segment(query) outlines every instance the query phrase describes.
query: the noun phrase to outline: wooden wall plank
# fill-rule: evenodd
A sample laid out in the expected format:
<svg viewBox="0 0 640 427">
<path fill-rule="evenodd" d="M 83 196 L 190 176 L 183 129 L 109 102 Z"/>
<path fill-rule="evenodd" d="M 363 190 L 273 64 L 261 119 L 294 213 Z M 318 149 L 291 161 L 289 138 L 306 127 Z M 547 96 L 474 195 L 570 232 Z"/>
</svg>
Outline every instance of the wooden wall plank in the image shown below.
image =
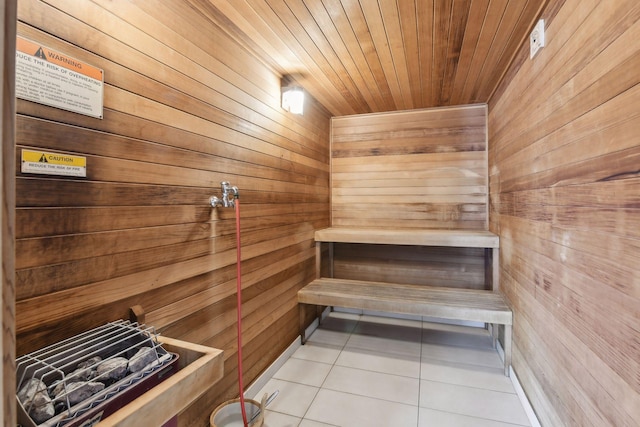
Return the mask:
<svg viewBox="0 0 640 427">
<path fill-rule="evenodd" d="M 415 2 L 398 2 L 396 6 L 400 22 L 399 32 L 403 34 L 402 40 L 403 44 L 404 55 L 406 63 L 406 73 L 408 77 L 410 95 L 412 108 L 417 108 L 422 105 L 420 55 L 420 48 L 419 46 L 421 35 L 419 31 L 420 24 L 417 12 L 418 8 Z"/>
<path fill-rule="evenodd" d="M 638 67 L 640 4 L 624 1 L 606 5 L 588 0 L 553 3 L 543 10 L 549 44 L 531 61 L 525 45 L 489 104 L 491 229 L 501 234 L 501 286 L 514 308 L 514 343 L 516 348 L 513 366 L 542 422 L 551 425 L 634 425 L 640 422 L 639 312 L 640 294 L 638 215 L 638 160 L 640 141 L 637 136 L 640 101 L 638 73 L 628 71 Z"/>
<path fill-rule="evenodd" d="M 469 17 L 476 17 L 476 19 L 468 19 L 462 43 L 460 55 L 454 80 L 452 84 L 450 100 L 453 105 L 465 104 L 461 95 L 466 81 L 470 78 L 469 73 L 472 61 L 474 55 L 470 52 L 474 52 L 478 42 L 483 25 L 484 18 L 487 12 L 490 2 L 484 2 L 472 1 L 468 11 Z M 477 18 L 482 16 L 482 19 Z"/>
<path fill-rule="evenodd" d="M 409 56 L 417 51 L 411 47 L 417 38 L 413 32 L 416 25 L 409 25 L 409 27 L 403 27 L 400 18 L 399 4 L 392 2 L 381 2 L 379 5 L 379 12 L 381 16 L 388 45 L 393 62 L 394 73 L 398 82 L 401 91 L 402 101 L 398 109 L 404 110 L 416 108 L 418 104 L 414 104 L 413 99 L 412 81 L 410 77 L 409 64 Z M 410 2 L 406 2 L 411 6 L 413 11 L 416 8 Z"/>
<path fill-rule="evenodd" d="M 513 39 L 516 28 L 520 29 L 515 24 L 518 20 L 527 3 L 523 1 L 515 2 L 511 1 L 506 3 L 499 25 L 494 30 L 494 35 L 488 50 L 483 56 L 482 73 L 488 76 L 484 79 L 477 79 L 475 87 L 473 91 L 473 99 L 486 99 L 490 93 L 489 90 L 496 86 L 501 75 L 494 72 L 490 73 L 486 71 L 496 69 L 496 64 L 500 62 L 500 58 L 506 54 L 505 49 L 510 44 L 509 40 Z M 486 85 L 483 81 L 485 79 L 492 82 L 490 85 Z M 481 90 L 484 89 L 484 94 Z"/>
<path fill-rule="evenodd" d="M 386 33 L 384 21 L 378 4 L 372 2 L 360 1 L 359 8 L 363 14 L 369 36 L 372 40 L 374 50 L 379 58 L 379 62 L 390 90 L 395 109 L 404 109 L 405 107 L 402 90 L 399 79 L 397 78 L 394 63 L 394 59 L 389 40 Z M 354 2 L 356 7 L 358 2 Z"/>
<path fill-rule="evenodd" d="M 100 0 L 82 3 L 65 0 L 21 0 L 18 13 L 20 35 L 105 70 L 103 121 L 22 100 L 17 101 L 17 147 L 87 156 L 87 178 L 75 178 L 15 173 L 17 194 L 16 282 L 20 285 L 16 303 L 17 351 L 22 354 L 104 323 L 128 316 L 129 307 L 140 304 L 147 313 L 147 321 L 168 336 L 221 347 L 228 362 L 235 353 L 235 226 L 233 209 L 210 209 L 209 196 L 220 195 L 220 181 L 227 180 L 240 188 L 245 306 L 245 380 L 251 383 L 295 338 L 298 332 L 297 291 L 314 276 L 314 230 L 329 226 L 329 114 L 314 98 L 307 101 L 305 116 L 293 116 L 280 109 L 280 74 L 232 38 L 233 31 L 210 24 L 221 16 L 201 2 L 128 2 L 122 5 Z M 237 365 L 226 363 L 222 389 L 215 385 L 179 418 L 180 425 L 205 425 L 214 406 L 238 392 L 231 387 L 237 376 Z M 199 401 L 212 405 L 205 412 Z M 268 352 L 260 351 L 269 338 Z M 10 160 L 20 160 L 18 151 Z"/>
<path fill-rule="evenodd" d="M 402 283 L 433 286 L 460 287 L 474 289 L 485 289 L 484 250 L 478 249 L 407 247 L 395 246 L 391 248 L 374 245 L 360 245 L 336 244 L 334 255 L 334 271 L 335 277 L 358 280 L 368 280 L 395 283 Z"/>
<path fill-rule="evenodd" d="M 482 229 L 486 226 L 487 180 L 485 106 L 477 105 L 455 108 L 419 110 L 381 114 L 340 117 L 332 119 L 332 225 L 337 226 L 400 228 L 453 228 Z"/>
<path fill-rule="evenodd" d="M 467 72 L 467 76 L 462 93 L 463 99 L 476 100 L 474 90 L 477 85 L 480 78 L 482 69 L 486 55 L 490 48 L 495 34 L 495 29 L 499 27 L 499 23 L 503 15 L 505 6 L 508 3 L 504 0 L 490 1 L 484 18 L 481 32 L 472 55 L 472 60 Z"/>
<path fill-rule="evenodd" d="M 375 105 L 377 101 L 377 87 L 369 87 L 370 84 L 364 76 L 370 75 L 370 70 L 366 67 L 362 67 L 366 62 L 362 56 L 361 50 L 357 44 L 350 49 L 342 38 L 342 34 L 334 23 L 325 5 L 320 2 L 309 2 L 304 4 L 308 10 L 313 19 L 313 24 L 305 25 L 305 29 L 313 28 L 316 30 L 313 34 L 317 44 L 322 44 L 322 40 L 326 37 L 326 47 L 330 47 L 337 53 L 334 59 L 337 67 L 340 62 L 347 71 L 349 76 L 354 82 L 355 86 L 362 97 L 368 105 Z M 342 21 L 342 24 L 346 34 L 353 35 L 347 22 Z M 296 5 L 300 14 L 304 15 L 304 11 L 298 2 L 292 2 L 291 5 Z M 333 14 L 338 19 L 344 18 L 343 14 Z M 358 58 L 362 61 L 360 65 L 356 62 Z M 305 23 L 305 20 L 298 18 L 301 22 Z"/>
<path fill-rule="evenodd" d="M 332 118 L 331 196 L 332 226 L 398 229 L 487 229 L 487 212 L 486 105 L 457 107 Z M 463 249 L 384 247 L 361 245 L 336 245 L 334 266 L 336 277 L 441 286 L 453 286 L 480 289 L 485 287 L 484 250 L 469 253 Z"/>
<path fill-rule="evenodd" d="M 423 107 L 434 106 L 435 102 L 430 89 L 430 85 L 433 79 L 434 44 L 436 36 L 433 23 L 434 11 L 434 4 L 435 0 L 426 0 L 416 2 L 416 9 L 418 24 L 418 42 L 420 57 L 419 63 L 420 71 L 420 90 L 422 103 L 418 104 Z"/>
<path fill-rule="evenodd" d="M 218 30 L 259 57 L 261 62 L 304 87 L 336 116 L 344 115 L 486 102 L 513 58 L 513 53 L 528 34 L 541 8 L 549 0 L 438 0 L 389 0 L 367 1 L 325 0 L 312 2 L 299 0 L 216 0 L 189 0 L 188 4 L 203 16 L 193 21 L 201 34 L 192 36 L 192 40 L 206 40 Z M 124 4 L 117 13 L 125 19 L 138 20 L 137 8 L 150 12 L 150 6 L 141 0 Z M 165 16 L 158 20 L 165 22 L 170 19 L 183 19 L 184 12 L 168 4 Z M 236 55 L 224 45 L 219 48 L 229 54 L 231 64 L 243 53 Z M 266 78 L 258 73 L 255 83 Z M 185 22 L 180 28 L 189 28 L 191 23 Z M 102 5 L 109 0 L 95 0 Z M 465 81 L 469 87 L 463 92 Z M 455 98 L 452 90 L 457 85 Z"/>
</svg>

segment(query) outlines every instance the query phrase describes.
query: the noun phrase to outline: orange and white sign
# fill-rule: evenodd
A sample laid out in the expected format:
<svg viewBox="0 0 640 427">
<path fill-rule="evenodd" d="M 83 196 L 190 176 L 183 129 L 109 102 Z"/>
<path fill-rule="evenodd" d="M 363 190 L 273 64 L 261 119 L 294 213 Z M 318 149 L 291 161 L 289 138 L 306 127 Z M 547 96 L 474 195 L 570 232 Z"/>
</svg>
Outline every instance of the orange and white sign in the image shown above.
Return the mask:
<svg viewBox="0 0 640 427">
<path fill-rule="evenodd" d="M 104 75 L 103 70 L 24 38 L 18 36 L 16 46 L 16 96 L 19 98 L 98 118 L 103 118 L 103 105 Z"/>
</svg>

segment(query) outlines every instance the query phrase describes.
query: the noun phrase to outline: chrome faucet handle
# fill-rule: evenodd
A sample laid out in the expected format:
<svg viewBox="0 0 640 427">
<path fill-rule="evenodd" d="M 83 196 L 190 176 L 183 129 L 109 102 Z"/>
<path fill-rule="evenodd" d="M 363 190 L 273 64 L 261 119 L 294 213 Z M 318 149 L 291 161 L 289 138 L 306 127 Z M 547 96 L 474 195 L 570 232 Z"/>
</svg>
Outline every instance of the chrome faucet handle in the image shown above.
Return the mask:
<svg viewBox="0 0 640 427">
<path fill-rule="evenodd" d="M 210 199 L 210 203 L 211 207 L 215 208 L 223 205 L 224 204 L 222 200 L 215 196 L 211 196 Z"/>
</svg>

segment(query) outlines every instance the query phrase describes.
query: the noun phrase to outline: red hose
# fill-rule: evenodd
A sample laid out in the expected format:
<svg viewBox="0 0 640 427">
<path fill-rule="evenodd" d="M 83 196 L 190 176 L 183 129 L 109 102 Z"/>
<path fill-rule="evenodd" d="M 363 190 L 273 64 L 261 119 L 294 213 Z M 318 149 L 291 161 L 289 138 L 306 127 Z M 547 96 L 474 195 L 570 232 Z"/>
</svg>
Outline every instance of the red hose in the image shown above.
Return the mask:
<svg viewBox="0 0 640 427">
<path fill-rule="evenodd" d="M 237 352 L 238 362 L 238 373 L 239 395 L 241 409 L 244 426 L 248 427 L 247 415 L 246 412 L 244 395 L 243 382 L 242 353 L 242 328 L 241 324 L 242 320 L 241 306 L 242 302 L 241 293 L 242 289 L 241 280 L 241 255 L 240 232 L 240 205 L 239 200 L 237 197 L 235 201 L 236 227 L 237 253 L 237 344 L 238 348 Z"/>
</svg>

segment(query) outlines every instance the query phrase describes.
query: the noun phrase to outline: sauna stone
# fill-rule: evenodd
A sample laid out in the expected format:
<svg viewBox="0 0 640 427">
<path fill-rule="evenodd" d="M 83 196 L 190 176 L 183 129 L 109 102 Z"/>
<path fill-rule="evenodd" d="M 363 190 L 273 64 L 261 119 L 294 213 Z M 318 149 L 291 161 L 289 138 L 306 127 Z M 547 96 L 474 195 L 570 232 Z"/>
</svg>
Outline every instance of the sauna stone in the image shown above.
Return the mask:
<svg viewBox="0 0 640 427">
<path fill-rule="evenodd" d="M 100 356 L 95 356 L 83 362 L 80 362 L 77 367 L 79 369 L 85 369 L 87 368 L 92 369 L 96 369 L 97 365 L 103 360 Z"/>
<path fill-rule="evenodd" d="M 142 370 L 149 364 L 157 360 L 157 356 L 155 351 L 151 348 L 146 346 L 140 348 L 136 354 L 129 359 L 129 371 L 132 373 L 138 372 Z"/>
<path fill-rule="evenodd" d="M 69 401 L 69 405 L 74 405 L 88 398 L 104 389 L 105 385 L 100 382 L 94 382 L 84 381 L 82 382 L 75 382 L 67 384 L 66 390 L 64 386 L 60 387 L 55 397 L 55 400 L 59 400 L 66 401 L 67 397 Z M 67 396 L 64 396 L 66 392 Z"/>
<path fill-rule="evenodd" d="M 114 357 L 103 362 L 98 365 L 97 370 L 98 378 L 103 381 L 113 380 L 117 380 L 122 379 L 126 375 L 128 366 L 129 360 L 123 357 Z"/>
<path fill-rule="evenodd" d="M 33 420 L 38 423 L 42 423 L 55 415 L 55 411 L 54 406 L 47 392 L 47 385 L 39 379 L 35 378 L 30 378 L 18 392 L 18 398 Z"/>
<path fill-rule="evenodd" d="M 101 356 L 96 356 L 78 364 L 77 369 L 67 377 L 72 381 L 89 381 L 93 379 L 97 376 L 97 366 L 102 360 Z"/>
<path fill-rule="evenodd" d="M 88 381 L 94 378 L 97 374 L 95 369 L 83 368 L 79 368 L 67 375 L 67 382 L 75 382 Z"/>
</svg>

